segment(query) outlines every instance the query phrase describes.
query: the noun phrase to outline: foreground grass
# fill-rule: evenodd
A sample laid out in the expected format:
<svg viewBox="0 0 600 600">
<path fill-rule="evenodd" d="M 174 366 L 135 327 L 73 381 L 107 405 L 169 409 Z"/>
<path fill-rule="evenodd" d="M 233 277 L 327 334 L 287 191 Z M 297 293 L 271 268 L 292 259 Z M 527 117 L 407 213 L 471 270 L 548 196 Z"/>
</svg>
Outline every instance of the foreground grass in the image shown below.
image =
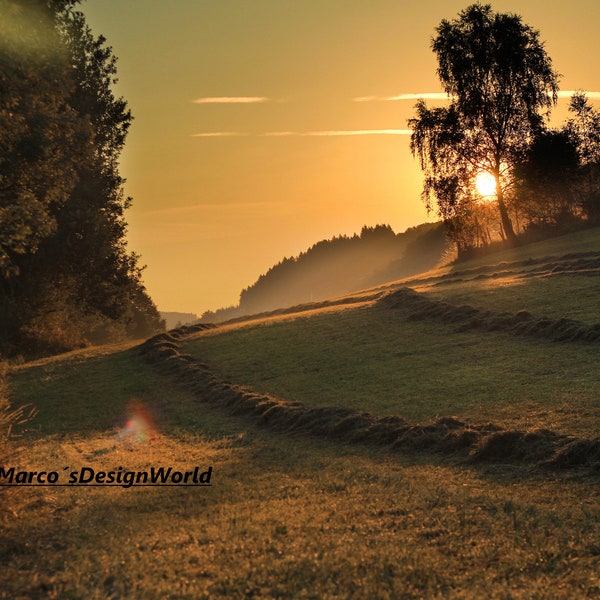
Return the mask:
<svg viewBox="0 0 600 600">
<path fill-rule="evenodd" d="M 22 488 L 12 501 L 17 517 L 6 517 L 0 535 L 0 597 L 255 598 L 422 598 L 546 598 L 551 588 L 553 598 L 592 598 L 600 592 L 597 568 L 600 551 L 600 512 L 597 477 L 538 473 L 497 466 L 478 470 L 461 468 L 435 457 L 404 456 L 305 438 L 273 435 L 199 403 L 155 374 L 131 352 L 67 361 L 20 369 L 12 378 L 13 398 L 19 402 L 36 400 L 41 421 L 23 439 L 28 451 L 21 467 L 34 469 L 91 466 L 97 470 L 123 467 L 134 470 L 167 464 L 182 469 L 211 464 L 214 469 L 211 488 Z M 126 422 L 133 397 L 154 423 L 142 436 L 127 436 Z M 90 392 L 93 379 L 99 392 Z"/>
<path fill-rule="evenodd" d="M 180 463 L 190 454 L 214 465 L 214 484 L 210 489 L 57 490 L 54 494 L 24 491 L 22 515 L 2 530 L 2 597 L 42 594 L 46 597 L 156 597 L 173 598 L 312 597 L 396 598 L 400 597 L 547 598 L 585 598 L 600 593 L 597 575 L 599 520 L 596 490 L 590 482 L 505 478 L 379 455 L 370 456 L 354 451 L 296 441 L 286 445 L 253 432 L 241 437 L 209 442 L 200 437 L 157 442 L 150 448 L 115 450 L 116 456 L 103 455 L 105 464 L 125 463 L 132 468 L 154 462 Z M 61 442 L 61 457 L 73 462 L 78 452 L 111 446 L 112 440 L 96 438 L 85 443 Z M 52 442 L 34 446 L 37 459 L 56 455 L 57 449 Z M 100 462 L 86 457 L 86 465 Z"/>
<path fill-rule="evenodd" d="M 597 566 L 600 553 L 600 515 L 597 481 L 589 477 L 537 474 L 505 466 L 472 471 L 437 459 L 395 455 L 308 439 L 270 434 L 201 404 L 157 376 L 130 352 L 111 357 L 111 366 L 104 374 L 109 395 L 88 395 L 75 411 L 82 416 L 80 428 L 64 434 L 60 419 L 47 426 L 44 436 L 32 430 L 24 440 L 29 447 L 24 467 L 92 466 L 97 469 L 140 469 L 168 464 L 183 469 L 197 465 L 214 465 L 212 488 L 23 488 L 12 502 L 18 517 L 5 519 L 0 536 L 0 597 L 256 598 L 437 598 L 548 598 L 590 598 L 600 593 Z M 144 383 L 134 396 L 153 416 L 154 426 L 145 439 L 125 436 L 108 415 L 126 411 L 132 390 L 122 377 L 133 369 Z M 41 415 L 47 406 L 56 406 L 67 385 L 72 393 L 86 392 L 85 380 L 66 377 L 72 366 L 55 364 L 39 400 Z M 35 370 L 43 380 L 44 366 L 20 371 L 13 380 L 14 397 L 28 399 Z M 92 357 L 78 367 L 97 371 L 100 367 Z M 87 415 L 98 415 L 95 424 Z"/>
</svg>

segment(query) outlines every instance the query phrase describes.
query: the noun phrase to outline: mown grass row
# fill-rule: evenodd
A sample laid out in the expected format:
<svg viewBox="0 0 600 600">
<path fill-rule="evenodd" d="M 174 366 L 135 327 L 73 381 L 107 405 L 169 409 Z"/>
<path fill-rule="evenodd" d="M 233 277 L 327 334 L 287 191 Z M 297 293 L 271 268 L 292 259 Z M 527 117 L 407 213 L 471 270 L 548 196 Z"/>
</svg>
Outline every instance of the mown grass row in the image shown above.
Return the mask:
<svg viewBox="0 0 600 600">
<path fill-rule="evenodd" d="M 451 414 L 470 421 L 492 420 L 507 428 L 546 428 L 570 434 L 598 437 L 600 382 L 595 374 L 600 351 L 597 344 L 579 343 L 565 344 L 517 337 L 503 333 L 468 331 L 457 333 L 457 325 L 431 321 L 409 322 L 401 311 L 380 310 L 372 305 L 374 296 L 356 309 L 349 305 L 309 311 L 295 315 L 232 324 L 204 334 L 184 345 L 184 350 L 208 363 L 224 379 L 284 398 L 298 400 L 309 406 L 339 406 L 385 415 L 400 415 L 414 422 Z M 577 261 L 595 261 L 600 254 L 600 228 L 506 251 L 411 278 L 407 283 L 428 297 L 485 310 L 517 312 L 525 310 L 537 317 L 576 319 L 588 325 L 599 323 L 600 276 L 594 271 L 569 271 Z M 539 275 L 554 263 L 569 267 L 553 275 Z M 503 264 L 512 265 L 510 275 L 498 276 Z"/>
<path fill-rule="evenodd" d="M 472 422 L 492 421 L 506 428 L 544 428 L 585 437 L 598 436 L 600 386 L 595 369 L 599 354 L 598 344 L 559 344 L 542 340 L 518 338 L 503 333 L 457 332 L 453 324 L 408 321 L 402 312 L 371 307 L 321 314 L 301 315 L 294 319 L 257 323 L 204 333 L 182 345 L 184 350 L 205 362 L 225 379 L 281 398 L 297 400 L 309 406 L 337 406 L 367 411 L 379 416 L 396 415 L 419 422 L 450 415 Z"/>
<path fill-rule="evenodd" d="M 446 282 L 442 285 L 418 285 L 414 288 L 432 298 L 443 300 L 460 305 L 471 305 L 495 311 L 516 313 L 521 310 L 526 310 L 537 316 L 554 319 L 568 318 L 592 324 L 600 323 L 600 312 L 598 300 L 600 296 L 600 270 L 587 273 L 562 273 L 554 275 L 530 276 L 523 274 L 516 274 L 483 279 L 474 278 L 467 281 Z"/>
</svg>

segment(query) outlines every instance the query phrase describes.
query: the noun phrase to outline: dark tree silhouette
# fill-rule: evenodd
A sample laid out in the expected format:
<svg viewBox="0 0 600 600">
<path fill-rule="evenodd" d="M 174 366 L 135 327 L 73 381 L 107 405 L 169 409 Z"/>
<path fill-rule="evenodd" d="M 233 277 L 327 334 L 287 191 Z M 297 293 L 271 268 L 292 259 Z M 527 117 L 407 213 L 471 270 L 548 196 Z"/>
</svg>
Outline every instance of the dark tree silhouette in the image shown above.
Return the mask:
<svg viewBox="0 0 600 600">
<path fill-rule="evenodd" d="M 37 251 L 41 241 L 56 230 L 56 209 L 65 203 L 76 182 L 76 162 L 73 157 L 90 131 L 85 122 L 68 104 L 68 98 L 74 86 L 69 74 L 69 56 L 66 48 L 62 45 L 54 24 L 53 12 L 45 2 L 32 0 L 26 8 L 14 1 L 0 0 L 0 275 L 0 279 L 8 279 L 20 274 L 19 258 Z"/>
<path fill-rule="evenodd" d="M 578 193 L 581 204 L 581 208 L 590 223 L 595 224 L 600 223 L 600 113 L 591 106 L 585 94 L 581 92 L 575 94 L 571 100 L 569 109 L 573 116 L 567 123 L 566 130 L 576 146 L 579 154 L 581 164 L 578 184 Z"/>
<path fill-rule="evenodd" d="M 117 61 L 102 36 L 95 37 L 87 26 L 83 14 L 73 9 L 79 0 L 0 0 L 0 239 L 0 352 L 45 353 L 65 350 L 85 343 L 148 335 L 161 326 L 159 315 L 142 283 L 138 257 L 126 249 L 124 212 L 131 202 L 123 193 L 123 179 L 119 176 L 118 161 L 132 117 L 124 100 L 113 95 Z"/>
<path fill-rule="evenodd" d="M 581 212 L 578 203 L 579 189 L 580 158 L 576 142 L 566 129 L 561 130 L 546 130 L 537 135 L 522 160 L 515 168 L 518 208 L 526 219 L 529 228 L 564 228 L 569 224 L 580 220 Z"/>
<path fill-rule="evenodd" d="M 438 59 L 438 76 L 451 102 L 449 107 L 429 109 L 421 99 L 416 106 L 417 116 L 408 122 L 412 129 L 411 150 L 418 157 L 425 176 L 423 198 L 430 209 L 434 197 L 441 217 L 455 220 L 472 210 L 476 197 L 474 181 L 479 172 L 488 171 L 496 179 L 496 201 L 505 238 L 514 238 L 515 232 L 507 209 L 506 190 L 512 182 L 511 173 L 515 160 L 526 148 L 544 121 L 544 110 L 549 110 L 556 101 L 558 75 L 554 71 L 538 32 L 523 23 L 519 15 L 494 13 L 490 5 L 475 4 L 462 11 L 454 21 L 443 20 L 436 30 L 431 46 Z"/>
</svg>

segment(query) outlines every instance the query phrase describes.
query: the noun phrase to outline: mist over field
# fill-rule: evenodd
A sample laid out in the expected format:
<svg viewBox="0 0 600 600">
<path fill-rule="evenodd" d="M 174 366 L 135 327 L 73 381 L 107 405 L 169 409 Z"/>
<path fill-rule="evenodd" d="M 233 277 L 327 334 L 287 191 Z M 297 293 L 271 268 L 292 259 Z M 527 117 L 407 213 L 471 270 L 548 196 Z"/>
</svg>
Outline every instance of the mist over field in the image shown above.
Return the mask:
<svg viewBox="0 0 600 600">
<path fill-rule="evenodd" d="M 221 322 L 231 318 L 284 308 L 300 304 L 333 298 L 427 270 L 452 255 L 442 223 L 427 223 L 410 229 L 396 235 L 389 225 L 363 226 L 360 235 L 336 237 L 319 242 L 296 257 L 285 258 L 272 267 L 253 284 L 241 291 L 239 304 L 233 307 L 207 312 L 202 315 L 202 322 Z"/>
</svg>

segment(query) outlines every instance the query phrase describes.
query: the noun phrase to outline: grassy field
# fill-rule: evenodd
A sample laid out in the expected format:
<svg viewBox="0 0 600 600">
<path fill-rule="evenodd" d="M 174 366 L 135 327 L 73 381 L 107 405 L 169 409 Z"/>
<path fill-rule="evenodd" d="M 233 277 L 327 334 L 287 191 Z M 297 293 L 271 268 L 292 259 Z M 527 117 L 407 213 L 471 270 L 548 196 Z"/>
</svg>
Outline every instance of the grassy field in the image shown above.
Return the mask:
<svg viewBox="0 0 600 600">
<path fill-rule="evenodd" d="M 96 470 L 213 467 L 211 487 L 36 487 L 1 490 L 2 526 L 0 533 L 0 598 L 600 598 L 600 477 L 588 469 L 550 470 L 508 460 L 469 465 L 455 456 L 346 443 L 299 434 L 279 433 L 209 402 L 143 358 L 135 347 L 117 346 L 77 352 L 11 368 L 9 384 L 13 405 L 32 402 L 39 411 L 19 440 L 18 468 L 35 470 L 92 467 Z M 493 422 L 506 428 L 543 428 L 588 439 L 600 435 L 600 384 L 597 374 L 600 343 L 564 342 L 478 330 L 458 331 L 455 323 L 407 320 L 404 310 L 389 308 L 375 298 L 355 304 L 342 304 L 226 325 L 185 337 L 182 347 L 225 379 L 308 406 L 342 406 L 382 416 L 399 415 L 418 423 L 451 414 L 472 422 Z M 600 253 L 600 235 L 592 231 L 498 256 L 448 267 L 412 280 L 409 285 L 431 298 L 498 311 L 528 310 L 537 316 L 570 317 L 588 323 L 598 323 L 598 277 L 591 263 L 575 265 L 565 254 Z M 405 282 L 378 291 L 391 292 Z"/>
<path fill-rule="evenodd" d="M 278 397 L 297 399 L 310 406 L 333 405 L 365 410 L 380 415 L 398 414 L 419 422 L 448 414 L 471 420 L 493 420 L 504 426 L 538 427 L 592 437 L 600 433 L 600 384 L 596 367 L 600 353 L 598 344 L 581 343 L 559 344 L 539 339 L 476 331 L 456 332 L 457 324 L 407 320 L 403 312 L 390 310 L 373 301 L 326 310 L 320 309 L 268 319 L 243 322 L 200 333 L 186 343 L 183 349 L 211 365 L 223 378 Z M 533 265 L 501 268 L 488 257 L 466 264 L 459 264 L 409 281 L 410 286 L 432 298 L 442 298 L 455 304 L 468 304 L 488 310 L 516 312 L 525 309 L 541 317 L 568 317 L 588 323 L 600 323 L 600 263 L 595 270 L 561 271 L 549 277 L 546 266 L 560 261 L 545 259 Z M 513 251 L 514 257 L 504 252 L 500 264 L 512 264 L 570 248 L 571 254 L 587 252 L 594 241 L 600 250 L 600 233 L 593 229 L 567 243 L 563 238 L 534 245 Z M 509 271 L 500 278 L 496 273 Z"/>
</svg>

